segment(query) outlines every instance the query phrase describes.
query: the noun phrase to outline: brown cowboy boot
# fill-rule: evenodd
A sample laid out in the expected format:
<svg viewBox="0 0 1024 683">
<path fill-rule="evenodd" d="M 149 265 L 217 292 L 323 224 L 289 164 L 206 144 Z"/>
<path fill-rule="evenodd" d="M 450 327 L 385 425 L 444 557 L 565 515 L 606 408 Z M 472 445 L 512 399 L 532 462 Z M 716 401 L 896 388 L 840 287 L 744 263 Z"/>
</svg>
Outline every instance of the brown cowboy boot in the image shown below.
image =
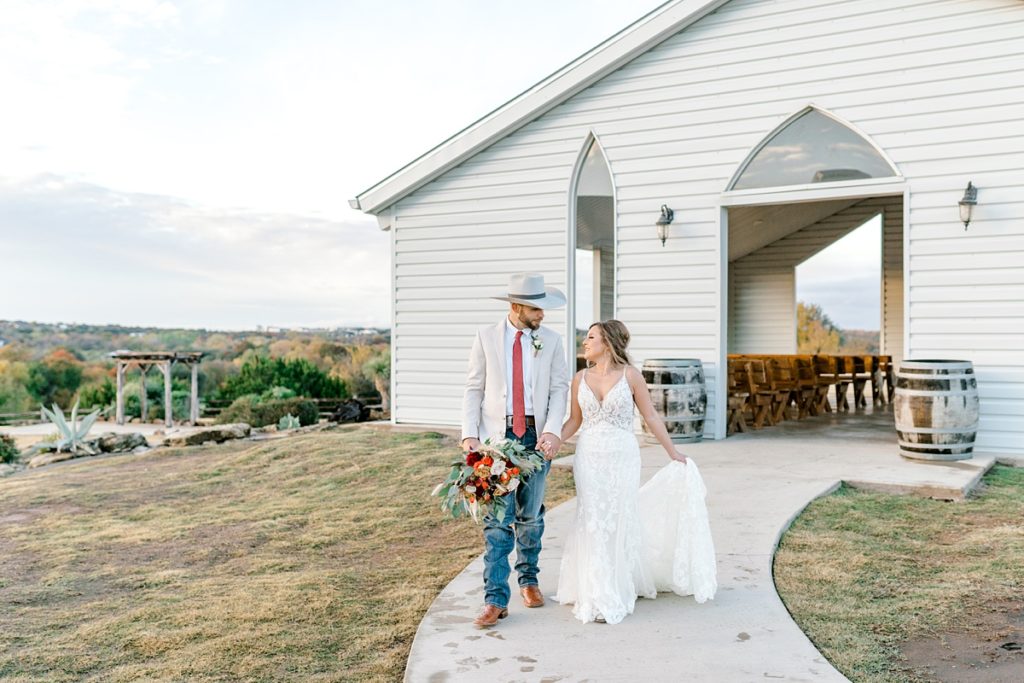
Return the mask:
<svg viewBox="0 0 1024 683">
<path fill-rule="evenodd" d="M 543 606 L 545 601 L 543 596 L 537 585 L 528 585 L 521 587 L 520 591 L 524 605 L 528 608 L 534 608 Z"/>
<path fill-rule="evenodd" d="M 498 620 L 506 618 L 508 614 L 507 608 L 500 608 L 494 605 L 486 604 L 473 623 L 476 627 L 481 629 L 491 627 L 497 624 Z"/>
</svg>

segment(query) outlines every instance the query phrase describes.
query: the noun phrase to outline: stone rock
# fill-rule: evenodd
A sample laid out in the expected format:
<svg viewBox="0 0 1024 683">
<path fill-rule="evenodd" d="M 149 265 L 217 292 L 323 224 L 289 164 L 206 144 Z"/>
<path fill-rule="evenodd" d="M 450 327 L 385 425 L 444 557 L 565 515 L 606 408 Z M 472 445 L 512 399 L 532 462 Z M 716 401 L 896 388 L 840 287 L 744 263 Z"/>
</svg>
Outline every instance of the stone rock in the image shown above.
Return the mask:
<svg viewBox="0 0 1024 683">
<path fill-rule="evenodd" d="M 111 453 L 132 451 L 141 446 L 149 446 L 145 436 L 140 433 L 117 434 L 113 432 L 107 432 L 99 436 L 96 440 L 96 449 L 102 452 Z"/>
<path fill-rule="evenodd" d="M 5 477 L 13 474 L 17 469 L 11 465 L 4 463 L 0 463 L 0 477 Z"/>
<path fill-rule="evenodd" d="M 58 462 L 69 460 L 79 456 L 77 454 L 66 452 L 52 452 L 50 453 L 42 453 L 31 458 L 28 463 L 28 469 L 36 468 Z"/>
<path fill-rule="evenodd" d="M 164 442 L 169 446 L 184 446 L 203 445 L 209 442 L 218 443 L 229 440 L 249 437 L 251 430 L 250 425 L 243 423 L 234 423 L 205 428 L 187 435 L 171 437 Z"/>
<path fill-rule="evenodd" d="M 368 420 L 370 415 L 370 409 L 360 401 L 356 399 L 348 399 L 342 403 L 334 414 L 329 418 L 331 422 L 343 423 L 362 422 Z"/>
</svg>

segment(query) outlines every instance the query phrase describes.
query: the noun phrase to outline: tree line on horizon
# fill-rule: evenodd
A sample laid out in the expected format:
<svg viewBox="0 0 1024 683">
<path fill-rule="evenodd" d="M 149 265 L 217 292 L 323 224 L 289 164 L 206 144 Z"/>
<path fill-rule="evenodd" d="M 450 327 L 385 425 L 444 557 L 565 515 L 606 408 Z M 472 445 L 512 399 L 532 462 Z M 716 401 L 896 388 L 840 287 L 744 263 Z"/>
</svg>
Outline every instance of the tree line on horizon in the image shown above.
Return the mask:
<svg viewBox="0 0 1024 683">
<path fill-rule="evenodd" d="M 206 354 L 199 366 L 199 393 L 201 402 L 232 401 L 244 395 L 251 397 L 291 395 L 312 398 L 358 398 L 385 402 L 390 368 L 390 332 L 386 330 L 246 331 L 242 332 L 32 323 L 0 321 L 0 414 L 26 413 L 54 403 L 68 409 L 78 398 L 83 408 L 112 407 L 115 398 L 116 364 L 107 354 L 115 350 L 146 351 L 201 351 Z M 172 401 L 176 420 L 187 417 L 190 386 L 190 369 L 175 365 L 172 374 Z M 159 372 L 149 371 L 145 382 L 151 418 L 163 418 L 163 378 Z M 131 417 L 141 414 L 141 373 L 134 369 L 126 375 L 126 414 Z"/>
<path fill-rule="evenodd" d="M 818 304 L 797 302 L 797 338 L 798 354 L 821 354 L 844 355 L 875 354 L 879 353 L 880 333 L 876 330 L 843 329 L 836 325 Z"/>
</svg>

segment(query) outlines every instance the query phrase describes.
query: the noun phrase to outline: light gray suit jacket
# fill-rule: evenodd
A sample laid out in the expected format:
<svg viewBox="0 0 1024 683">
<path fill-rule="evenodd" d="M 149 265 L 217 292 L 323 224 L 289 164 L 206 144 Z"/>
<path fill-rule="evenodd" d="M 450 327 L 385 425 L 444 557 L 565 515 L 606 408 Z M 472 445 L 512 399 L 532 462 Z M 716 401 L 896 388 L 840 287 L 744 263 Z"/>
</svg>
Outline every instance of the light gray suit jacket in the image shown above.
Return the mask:
<svg viewBox="0 0 1024 683">
<path fill-rule="evenodd" d="M 482 328 L 478 331 L 471 350 L 463 403 L 462 439 L 473 437 L 483 440 L 489 437 L 501 438 L 505 435 L 507 391 L 506 384 L 506 363 L 505 338 L 506 320 L 502 319 L 501 323 Z M 538 435 L 548 431 L 559 437 L 566 413 L 569 384 L 569 373 L 560 335 L 541 326 L 535 334 L 540 336 L 543 347 L 532 360 L 533 407 Z"/>
</svg>

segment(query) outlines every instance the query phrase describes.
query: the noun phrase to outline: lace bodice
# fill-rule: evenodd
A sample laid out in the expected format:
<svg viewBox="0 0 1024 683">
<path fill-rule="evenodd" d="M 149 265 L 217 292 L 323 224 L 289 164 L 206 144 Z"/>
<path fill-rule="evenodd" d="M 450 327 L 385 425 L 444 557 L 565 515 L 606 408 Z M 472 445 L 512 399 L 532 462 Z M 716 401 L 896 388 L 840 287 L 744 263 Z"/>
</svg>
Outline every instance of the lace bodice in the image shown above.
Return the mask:
<svg viewBox="0 0 1024 683">
<path fill-rule="evenodd" d="M 603 402 L 598 400 L 586 380 L 586 371 L 584 371 L 579 392 L 579 401 L 583 418 L 582 429 L 590 429 L 605 425 L 632 432 L 633 428 L 634 407 L 633 396 L 624 372 L 620 379 L 607 393 Z"/>
</svg>

